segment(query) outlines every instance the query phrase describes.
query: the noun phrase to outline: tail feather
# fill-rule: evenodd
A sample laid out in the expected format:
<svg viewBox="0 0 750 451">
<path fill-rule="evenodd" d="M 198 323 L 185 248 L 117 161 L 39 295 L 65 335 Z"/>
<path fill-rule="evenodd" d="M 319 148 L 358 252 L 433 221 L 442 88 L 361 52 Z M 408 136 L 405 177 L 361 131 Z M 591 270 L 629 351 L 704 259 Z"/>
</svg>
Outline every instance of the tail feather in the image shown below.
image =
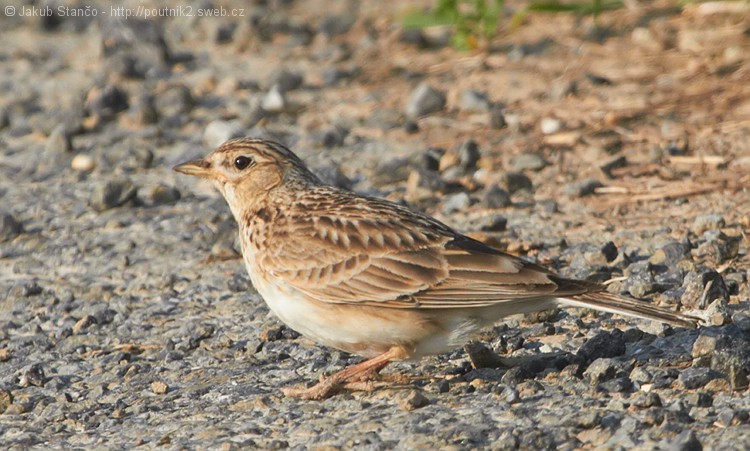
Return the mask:
<svg viewBox="0 0 750 451">
<path fill-rule="evenodd" d="M 691 328 L 697 327 L 700 321 L 700 318 L 654 306 L 645 302 L 602 291 L 600 292 L 592 292 L 566 297 L 557 298 L 557 303 L 564 306 L 590 308 L 596 310 L 640 318 L 658 321 Z"/>
</svg>

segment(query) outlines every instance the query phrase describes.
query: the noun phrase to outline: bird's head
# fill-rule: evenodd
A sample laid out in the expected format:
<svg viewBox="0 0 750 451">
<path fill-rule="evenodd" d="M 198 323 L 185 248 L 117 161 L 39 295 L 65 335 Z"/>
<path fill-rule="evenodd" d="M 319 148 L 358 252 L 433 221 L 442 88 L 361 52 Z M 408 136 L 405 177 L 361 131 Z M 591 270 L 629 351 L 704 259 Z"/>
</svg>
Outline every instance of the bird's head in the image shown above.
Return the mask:
<svg viewBox="0 0 750 451">
<path fill-rule="evenodd" d="M 318 179 L 309 171 L 301 160 L 290 150 L 278 143 L 261 139 L 240 138 L 227 141 L 206 157 L 177 165 L 173 169 L 178 172 L 211 180 L 224 196 L 236 217 L 246 208 L 251 208 L 264 199 L 273 191 L 280 188 L 294 188 L 299 185 L 320 183 Z"/>
</svg>

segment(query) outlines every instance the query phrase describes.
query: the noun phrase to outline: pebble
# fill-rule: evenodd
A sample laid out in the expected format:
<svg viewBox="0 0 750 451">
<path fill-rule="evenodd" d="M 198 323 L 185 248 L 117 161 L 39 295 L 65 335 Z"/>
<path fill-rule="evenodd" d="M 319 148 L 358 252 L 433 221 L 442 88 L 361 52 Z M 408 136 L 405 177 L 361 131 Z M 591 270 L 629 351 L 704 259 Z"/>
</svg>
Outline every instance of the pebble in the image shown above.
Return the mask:
<svg viewBox="0 0 750 451">
<path fill-rule="evenodd" d="M 681 300 L 681 304 L 688 308 L 697 308 L 704 309 L 712 302 L 718 299 L 728 302 L 730 296 L 721 274 L 713 270 L 703 269 L 699 271 L 691 271 L 685 276 L 682 287 L 684 291 Z"/>
<path fill-rule="evenodd" d="M 491 105 L 489 100 L 486 94 L 475 90 L 466 90 L 461 93 L 459 104 L 461 110 L 471 112 L 484 112 L 489 110 Z"/>
<path fill-rule="evenodd" d="M 471 203 L 470 198 L 468 194 L 464 192 L 460 192 L 449 196 L 445 199 L 442 210 L 444 214 L 450 214 L 459 211 L 467 210 Z"/>
<path fill-rule="evenodd" d="M 481 203 L 483 207 L 491 209 L 499 209 L 506 208 L 512 205 L 511 196 L 506 190 L 497 185 L 493 184 L 488 187 L 483 193 Z"/>
<path fill-rule="evenodd" d="M 584 372 L 583 375 L 592 385 L 596 385 L 607 380 L 614 378 L 620 365 L 619 361 L 609 358 L 598 358 L 591 363 Z"/>
<path fill-rule="evenodd" d="M 207 125 L 203 134 L 203 142 L 207 148 L 212 149 L 219 147 L 222 144 L 230 139 L 245 136 L 244 128 L 239 121 L 230 121 L 214 120 Z"/>
<path fill-rule="evenodd" d="M 511 169 L 517 172 L 521 172 L 529 170 L 532 171 L 539 171 L 549 164 L 539 155 L 534 153 L 524 153 L 516 156 L 511 159 Z"/>
<path fill-rule="evenodd" d="M 687 429 L 676 436 L 665 441 L 663 448 L 666 451 L 703 451 L 703 446 L 694 431 L 689 429 Z"/>
<path fill-rule="evenodd" d="M 577 356 L 583 359 L 587 362 L 591 362 L 597 359 L 604 358 L 616 357 L 624 354 L 626 350 L 625 334 L 620 330 L 616 328 L 611 331 L 602 331 L 584 343 L 577 352 Z"/>
<path fill-rule="evenodd" d="M 151 383 L 151 390 L 153 393 L 162 395 L 167 393 L 169 391 L 169 387 L 165 382 L 161 381 L 155 381 Z"/>
<path fill-rule="evenodd" d="M 9 241 L 11 240 L 23 232 L 23 226 L 10 213 L 4 212 L 0 212 L 0 242 Z"/>
<path fill-rule="evenodd" d="M 489 112 L 489 126 L 493 129 L 497 130 L 502 129 L 508 127 L 509 121 L 506 120 L 505 109 L 500 106 L 493 106 Z"/>
<path fill-rule="evenodd" d="M 671 241 L 661 247 L 651 255 L 648 262 L 653 265 L 662 265 L 671 268 L 676 267 L 679 262 L 690 256 L 690 246 L 684 242 Z"/>
<path fill-rule="evenodd" d="M 71 137 L 63 125 L 58 125 L 52 132 L 47 139 L 45 149 L 50 152 L 59 153 L 67 153 L 72 152 L 73 149 Z"/>
<path fill-rule="evenodd" d="M 552 118 L 543 118 L 540 123 L 540 127 L 543 134 L 548 135 L 556 133 L 562 128 L 562 124 L 558 119 Z"/>
<path fill-rule="evenodd" d="M 490 219 L 486 225 L 482 226 L 482 231 L 493 232 L 501 232 L 506 230 L 508 221 L 506 217 L 499 215 L 493 215 Z"/>
<path fill-rule="evenodd" d="M 477 169 L 477 164 L 481 158 L 481 153 L 478 144 L 473 140 L 471 139 L 463 142 L 458 151 L 458 166 L 464 173 L 469 174 Z"/>
<path fill-rule="evenodd" d="M 717 374 L 709 368 L 699 368 L 693 367 L 691 368 L 687 368 L 681 371 L 678 377 L 677 382 L 678 388 L 683 389 L 692 390 L 700 388 L 706 385 L 711 380 L 717 378 Z"/>
<path fill-rule="evenodd" d="M 416 87 L 410 95 L 405 108 L 405 113 L 408 118 L 415 119 L 433 113 L 442 111 L 446 104 L 446 98 L 444 93 L 423 82 Z"/>
<path fill-rule="evenodd" d="M 695 392 L 689 393 L 683 398 L 688 405 L 696 407 L 712 407 L 714 400 L 713 395 L 707 392 L 699 391 L 701 392 Z"/>
<path fill-rule="evenodd" d="M 26 368 L 20 375 L 18 379 L 18 385 L 22 387 L 36 386 L 37 387 L 44 387 L 46 381 L 46 377 L 44 369 L 40 363 L 35 363 Z"/>
<path fill-rule="evenodd" d="M 152 205 L 162 205 L 175 203 L 177 201 L 181 198 L 181 192 L 175 187 L 162 184 L 157 184 L 150 188 L 147 194 L 147 198 Z"/>
<path fill-rule="evenodd" d="M 699 255 L 705 255 L 709 256 L 717 263 L 722 263 L 738 256 L 742 236 L 740 235 L 729 237 L 719 230 L 707 230 L 702 237 L 703 243 L 698 247 L 697 251 Z"/>
<path fill-rule="evenodd" d="M 500 184 L 508 193 L 513 194 L 522 190 L 532 191 L 533 187 L 531 180 L 524 174 L 516 172 L 505 172 L 500 179 Z"/>
<path fill-rule="evenodd" d="M 71 169 L 81 172 L 91 172 L 96 166 L 94 159 L 90 155 L 84 154 L 78 154 L 71 160 Z"/>
<path fill-rule="evenodd" d="M 271 113 L 281 113 L 286 109 L 287 105 L 287 101 L 282 92 L 276 84 L 266 93 L 261 102 L 261 106 L 264 111 Z"/>
<path fill-rule="evenodd" d="M 464 346 L 464 350 L 469 358 L 469 361 L 474 369 L 483 368 L 497 368 L 502 366 L 499 356 L 491 349 L 483 343 L 474 341 L 469 343 Z"/>
<path fill-rule="evenodd" d="M 87 110 L 95 116 L 104 121 L 108 121 L 114 118 L 119 112 L 127 110 L 129 106 L 129 101 L 128 94 L 121 88 L 115 85 L 107 85 L 102 88 L 93 88 L 88 94 L 86 104 Z"/>
<path fill-rule="evenodd" d="M 699 360 L 703 358 L 708 359 L 711 369 L 718 371 L 725 375 L 733 389 L 739 389 L 748 387 L 748 375 L 750 375 L 750 338 L 736 325 L 732 324 L 722 328 L 706 327 L 700 329 L 699 335 L 693 345 L 691 353 L 693 359 Z"/>
<path fill-rule="evenodd" d="M 99 212 L 122 206 L 131 201 L 136 199 L 137 193 L 137 188 L 130 180 L 123 178 L 114 178 L 105 182 L 96 185 L 92 193 L 90 200 L 90 204 L 93 209 Z"/>
<path fill-rule="evenodd" d="M 421 392 L 417 390 L 412 390 L 404 397 L 399 401 L 399 404 L 402 409 L 409 411 L 415 410 L 421 408 L 430 404 L 430 400 Z"/>
</svg>

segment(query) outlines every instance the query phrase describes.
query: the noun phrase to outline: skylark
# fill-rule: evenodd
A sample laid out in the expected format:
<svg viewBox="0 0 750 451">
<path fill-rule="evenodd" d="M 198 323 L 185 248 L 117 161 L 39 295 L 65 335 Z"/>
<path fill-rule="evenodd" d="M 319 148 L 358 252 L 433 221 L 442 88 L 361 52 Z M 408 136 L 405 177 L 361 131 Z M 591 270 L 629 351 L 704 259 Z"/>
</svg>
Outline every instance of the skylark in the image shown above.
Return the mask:
<svg viewBox="0 0 750 451">
<path fill-rule="evenodd" d="M 393 360 L 418 359 L 427 355 L 446 352 L 464 345 L 476 332 L 506 316 L 543 310 L 558 306 L 581 307 L 692 327 L 698 323 L 693 317 L 609 293 L 600 284 L 563 278 L 544 268 L 492 248 L 462 234 L 431 217 L 381 199 L 367 197 L 326 184 L 312 174 L 292 151 L 277 143 L 259 139 L 244 138 L 227 141 L 207 157 L 177 165 L 174 170 L 212 180 L 226 200 L 238 224 L 244 261 L 254 286 L 271 309 L 285 324 L 318 343 L 370 358 L 334 374 L 311 388 L 286 389 L 288 395 L 320 400 L 336 392 L 342 385 L 358 381 L 377 372 Z"/>
</svg>

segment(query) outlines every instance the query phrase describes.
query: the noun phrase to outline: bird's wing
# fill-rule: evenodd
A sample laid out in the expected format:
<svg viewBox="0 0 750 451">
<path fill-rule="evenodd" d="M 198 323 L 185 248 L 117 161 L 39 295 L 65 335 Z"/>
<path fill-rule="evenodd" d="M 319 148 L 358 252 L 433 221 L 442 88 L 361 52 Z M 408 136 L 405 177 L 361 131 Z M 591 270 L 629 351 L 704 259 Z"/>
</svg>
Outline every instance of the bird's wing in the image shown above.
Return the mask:
<svg viewBox="0 0 750 451">
<path fill-rule="evenodd" d="M 496 250 L 453 231 L 435 220 L 383 202 L 384 210 L 376 215 L 350 213 L 333 216 L 315 215 L 300 216 L 283 231 L 284 239 L 274 240 L 277 246 L 270 246 L 259 258 L 259 266 L 276 280 L 320 302 L 363 304 L 397 308 L 461 308 L 486 306 L 501 302 L 579 294 L 595 290 L 592 283 L 566 281 L 540 267 Z"/>
</svg>

